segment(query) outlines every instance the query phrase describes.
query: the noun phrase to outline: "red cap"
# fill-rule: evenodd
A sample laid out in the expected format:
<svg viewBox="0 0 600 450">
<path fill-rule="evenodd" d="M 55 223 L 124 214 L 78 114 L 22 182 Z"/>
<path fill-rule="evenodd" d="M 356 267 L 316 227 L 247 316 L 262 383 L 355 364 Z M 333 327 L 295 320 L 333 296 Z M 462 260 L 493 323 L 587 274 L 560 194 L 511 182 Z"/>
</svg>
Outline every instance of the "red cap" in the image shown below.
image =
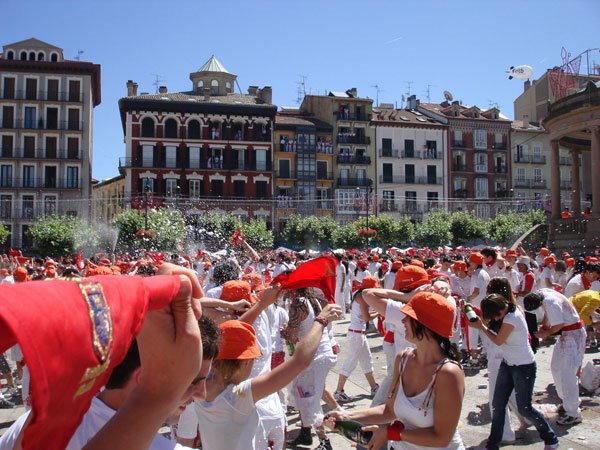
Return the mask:
<svg viewBox="0 0 600 450">
<path fill-rule="evenodd" d="M 252 290 L 257 291 L 261 291 L 267 288 L 266 287 L 262 282 L 262 278 L 259 274 L 255 273 L 247 273 L 243 275 L 241 279 L 251 285 Z"/>
<path fill-rule="evenodd" d="M 379 280 L 374 276 L 366 276 L 362 281 L 361 288 L 366 289 L 372 288 L 376 288 L 380 287 Z"/>
<path fill-rule="evenodd" d="M 555 257 L 553 256 L 547 256 L 544 260 L 544 265 L 546 266 L 550 264 L 556 263 L 557 261 Z"/>
<path fill-rule="evenodd" d="M 230 320 L 219 324 L 222 339 L 219 348 L 217 359 L 222 360 L 238 360 L 253 359 L 261 356 L 261 352 L 257 344 L 256 337 L 256 333 L 252 325 L 236 320 Z"/>
<path fill-rule="evenodd" d="M 412 259 L 409 264 L 415 266 L 419 267 L 424 268 L 424 263 L 421 261 L 416 259 Z"/>
<path fill-rule="evenodd" d="M 386 273 L 389 268 L 389 263 L 385 261 L 381 263 L 381 267 L 380 268 Z"/>
<path fill-rule="evenodd" d="M 477 252 L 470 254 L 468 259 L 469 261 L 474 263 L 477 265 L 482 265 L 484 261 L 484 257 L 481 253 Z"/>
<path fill-rule="evenodd" d="M 393 271 L 397 271 L 402 268 L 403 268 L 404 265 L 403 265 L 402 261 L 398 260 L 392 263 L 391 270 Z"/>
<path fill-rule="evenodd" d="M 246 300 L 251 302 L 251 286 L 249 282 L 238 280 L 231 280 L 224 283 L 220 298 L 223 300 L 233 302 L 233 301 Z"/>
<path fill-rule="evenodd" d="M 504 255 L 505 257 L 510 256 L 512 256 L 516 257 L 517 255 L 516 250 L 512 249 L 508 249 L 505 253 Z"/>
<path fill-rule="evenodd" d="M 401 312 L 409 316 L 440 336 L 448 338 L 452 337 L 453 333 L 454 314 L 455 312 L 448 300 L 439 294 L 430 292 L 419 292 L 410 301 L 410 302 L 401 308 Z"/>
<path fill-rule="evenodd" d="M 575 266 L 576 262 L 575 258 L 569 257 L 571 258 L 567 258 L 565 262 L 566 262 L 567 267 L 571 267 Z"/>
<path fill-rule="evenodd" d="M 539 254 L 542 256 L 547 256 L 549 253 L 549 249 L 544 247 L 542 247 L 541 249 L 540 247 Z"/>
<path fill-rule="evenodd" d="M 397 271 L 394 286 L 394 290 L 399 290 L 410 291 L 422 285 L 429 283 L 429 277 L 425 269 L 414 265 L 409 265 Z"/>
<path fill-rule="evenodd" d="M 13 277 L 16 283 L 17 282 L 24 282 L 29 280 L 28 272 L 26 268 L 21 266 L 15 269 L 13 273 Z"/>
<path fill-rule="evenodd" d="M 359 260 L 357 263 L 357 267 L 362 269 L 366 269 L 368 266 L 368 262 L 364 260 Z"/>
<path fill-rule="evenodd" d="M 467 271 L 467 266 L 465 262 L 460 260 L 459 261 L 455 261 L 453 265 L 453 270 L 458 271 Z"/>
</svg>

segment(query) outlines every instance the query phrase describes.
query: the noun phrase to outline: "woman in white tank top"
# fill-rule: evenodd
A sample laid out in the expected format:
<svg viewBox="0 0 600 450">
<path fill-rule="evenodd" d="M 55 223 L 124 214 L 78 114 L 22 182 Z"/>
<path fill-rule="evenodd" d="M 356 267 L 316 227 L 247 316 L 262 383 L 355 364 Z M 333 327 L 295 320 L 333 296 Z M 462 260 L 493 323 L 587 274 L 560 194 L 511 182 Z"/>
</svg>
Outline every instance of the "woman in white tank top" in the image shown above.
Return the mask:
<svg viewBox="0 0 600 450">
<path fill-rule="evenodd" d="M 363 428 L 374 433 L 366 449 L 377 450 L 388 441 L 393 449 L 447 449 L 454 450 L 465 449 L 457 429 L 464 392 L 464 374 L 458 362 L 460 356 L 457 349 L 448 341 L 453 332 L 454 311 L 449 302 L 441 295 L 430 292 L 418 292 L 409 303 L 401 308 L 399 304 L 387 299 L 396 297 L 398 292 L 382 289 L 368 289 L 363 292 L 363 298 L 369 306 L 386 317 L 386 321 L 405 327 L 407 340 L 415 345 L 416 349 L 408 349 L 396 357 L 391 393 L 385 405 L 363 410 L 329 413 L 332 419 L 348 419 L 377 426 L 370 426 Z"/>
</svg>

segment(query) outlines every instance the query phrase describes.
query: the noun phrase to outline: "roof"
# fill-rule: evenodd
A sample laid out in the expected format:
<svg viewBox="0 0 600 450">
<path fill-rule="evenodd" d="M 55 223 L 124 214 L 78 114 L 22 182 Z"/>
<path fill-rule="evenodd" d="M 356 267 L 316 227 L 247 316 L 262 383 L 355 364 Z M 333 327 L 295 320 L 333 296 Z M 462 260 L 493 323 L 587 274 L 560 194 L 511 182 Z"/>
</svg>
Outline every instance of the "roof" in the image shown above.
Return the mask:
<svg viewBox="0 0 600 450">
<path fill-rule="evenodd" d="M 328 94 L 328 96 L 330 96 L 342 98 L 353 98 L 345 92 L 330 91 Z"/>
<path fill-rule="evenodd" d="M 197 72 L 219 72 L 230 73 L 217 59 L 213 54 L 209 59 Z"/>
<path fill-rule="evenodd" d="M 334 128 L 329 124 L 316 118 L 300 114 L 293 115 L 285 112 L 279 112 L 275 118 L 275 127 L 281 129 L 301 126 L 314 127 L 319 131 L 332 132 Z"/>
<path fill-rule="evenodd" d="M 418 111 L 406 109 L 380 108 L 373 108 L 372 122 L 376 123 L 376 125 L 392 124 L 403 125 L 411 125 L 446 126 L 439 121 L 424 115 Z"/>
<path fill-rule="evenodd" d="M 62 50 L 60 48 L 48 43 L 32 37 L 28 39 L 5 45 L 3 47 L 19 47 L 38 48 L 42 47 L 43 48 L 52 48 Z"/>
<path fill-rule="evenodd" d="M 516 120 L 512 121 L 512 126 L 513 130 L 518 131 L 541 132 L 545 132 L 545 130 L 540 126 L 530 123 L 525 128 L 524 123 L 524 122 L 520 120 Z"/>
<path fill-rule="evenodd" d="M 218 103 L 237 105 L 270 105 L 264 103 L 260 98 L 250 95 L 235 93 L 231 93 L 224 96 L 211 96 L 208 101 L 206 101 L 204 95 L 199 95 L 191 91 L 187 92 L 183 92 L 148 94 L 126 97 L 124 99 L 139 100 L 167 101 L 178 102 L 201 103 L 209 103 L 220 104 Z"/>
<path fill-rule="evenodd" d="M 476 106 L 471 106 L 463 105 L 456 101 L 450 103 L 446 101 L 439 104 L 437 103 L 419 103 L 418 105 L 421 107 L 439 115 L 454 119 L 465 119 L 487 121 L 496 121 L 500 120 L 505 121 L 511 121 L 506 116 L 502 115 L 499 109 L 495 107 L 490 108 L 485 110 L 481 109 Z M 494 114 L 498 114 L 498 118 L 494 118 Z M 453 115 L 456 110 L 459 115 Z"/>
<path fill-rule="evenodd" d="M 125 174 L 119 174 L 119 175 L 106 179 L 99 181 L 92 185 L 92 189 L 93 189 L 105 186 L 113 183 L 125 178 Z"/>
</svg>

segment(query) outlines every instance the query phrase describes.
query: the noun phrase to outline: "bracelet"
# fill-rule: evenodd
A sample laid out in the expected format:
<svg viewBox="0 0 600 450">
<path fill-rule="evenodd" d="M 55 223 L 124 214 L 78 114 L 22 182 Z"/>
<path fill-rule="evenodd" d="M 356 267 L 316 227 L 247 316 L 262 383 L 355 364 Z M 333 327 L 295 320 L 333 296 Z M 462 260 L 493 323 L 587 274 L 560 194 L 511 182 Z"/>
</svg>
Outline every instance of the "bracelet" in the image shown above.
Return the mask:
<svg viewBox="0 0 600 450">
<path fill-rule="evenodd" d="M 328 326 L 329 322 L 327 319 L 319 316 L 318 316 L 316 317 L 315 317 L 314 321 L 320 323 L 325 328 Z"/>
<path fill-rule="evenodd" d="M 401 434 L 404 429 L 404 424 L 400 421 L 394 421 L 394 422 L 388 425 L 387 428 L 387 439 L 391 441 L 401 441 Z"/>
</svg>

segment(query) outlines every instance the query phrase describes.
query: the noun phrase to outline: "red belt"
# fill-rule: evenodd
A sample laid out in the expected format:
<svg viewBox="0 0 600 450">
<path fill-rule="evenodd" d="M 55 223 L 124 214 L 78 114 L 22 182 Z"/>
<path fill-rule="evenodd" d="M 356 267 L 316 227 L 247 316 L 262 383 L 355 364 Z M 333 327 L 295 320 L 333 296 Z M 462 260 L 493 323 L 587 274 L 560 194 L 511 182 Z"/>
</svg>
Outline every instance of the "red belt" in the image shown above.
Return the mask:
<svg viewBox="0 0 600 450">
<path fill-rule="evenodd" d="M 366 332 L 364 331 L 349 329 L 347 330 L 350 332 L 351 332 L 359 334 L 363 334 Z"/>
<path fill-rule="evenodd" d="M 571 331 L 579 329 L 584 327 L 585 326 L 583 321 L 580 321 L 580 322 L 566 326 L 561 329 L 561 331 Z"/>
</svg>

